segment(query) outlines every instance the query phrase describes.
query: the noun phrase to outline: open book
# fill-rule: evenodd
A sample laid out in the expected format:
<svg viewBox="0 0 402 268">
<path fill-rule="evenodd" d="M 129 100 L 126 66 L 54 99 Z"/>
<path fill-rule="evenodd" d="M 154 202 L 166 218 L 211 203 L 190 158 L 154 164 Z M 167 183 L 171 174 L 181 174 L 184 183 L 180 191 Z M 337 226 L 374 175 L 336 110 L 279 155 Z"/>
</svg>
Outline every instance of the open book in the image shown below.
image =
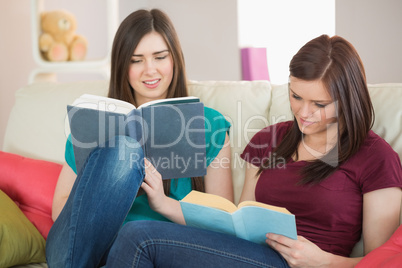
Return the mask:
<svg viewBox="0 0 402 268">
<path fill-rule="evenodd" d="M 183 213 L 186 223 L 186 225 L 229 234 L 260 244 L 266 244 L 266 233 L 274 233 L 283 235 L 293 239 L 297 239 L 295 216 L 284 208 L 270 205 L 254 201 L 246 201 L 242 202 L 237 206 L 225 198 L 216 195 L 204 193 L 193 190 L 185 197 L 180 202 Z"/>
<path fill-rule="evenodd" d="M 105 142 L 117 135 L 124 135 L 129 136 L 138 141 L 143 150 L 144 154 L 161 174 L 163 179 L 204 176 L 206 171 L 205 124 L 203 103 L 197 97 L 188 97 L 164 99 L 149 102 L 137 108 L 130 103 L 116 99 L 99 96 L 84 94 L 67 107 L 77 172 L 79 173 L 91 151 L 98 146 L 104 146 Z M 135 155 L 130 159 L 125 161 L 135 161 Z"/>
</svg>

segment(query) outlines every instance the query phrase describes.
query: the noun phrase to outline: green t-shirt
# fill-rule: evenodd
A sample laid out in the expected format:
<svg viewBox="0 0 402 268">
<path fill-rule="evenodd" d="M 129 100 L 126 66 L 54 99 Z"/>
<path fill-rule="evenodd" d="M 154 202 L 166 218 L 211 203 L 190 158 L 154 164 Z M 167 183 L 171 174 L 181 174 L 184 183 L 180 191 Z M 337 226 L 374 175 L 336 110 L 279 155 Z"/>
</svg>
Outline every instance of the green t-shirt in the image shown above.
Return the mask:
<svg viewBox="0 0 402 268">
<path fill-rule="evenodd" d="M 213 161 L 220 151 L 224 144 L 225 137 L 228 132 L 231 125 L 224 117 L 224 116 L 217 111 L 211 108 L 205 107 L 204 109 L 205 123 L 205 130 L 207 166 Z M 125 222 L 139 220 L 151 220 L 170 221 L 150 208 L 146 194 L 142 195 L 137 197 L 134 202 L 126 218 Z M 170 186 L 170 197 L 179 200 L 185 197 L 191 190 L 191 178 L 182 178 L 178 179 L 172 179 Z M 76 169 L 73 148 L 71 141 L 71 134 L 66 142 L 65 158 L 67 163 L 74 171 L 76 174 Z"/>
</svg>

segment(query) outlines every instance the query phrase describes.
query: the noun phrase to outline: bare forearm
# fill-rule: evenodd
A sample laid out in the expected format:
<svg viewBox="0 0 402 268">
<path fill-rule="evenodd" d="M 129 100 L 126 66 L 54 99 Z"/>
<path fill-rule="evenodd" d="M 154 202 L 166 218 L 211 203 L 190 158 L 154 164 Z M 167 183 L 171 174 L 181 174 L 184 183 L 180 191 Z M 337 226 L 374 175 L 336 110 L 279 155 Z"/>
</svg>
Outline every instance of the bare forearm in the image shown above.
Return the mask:
<svg viewBox="0 0 402 268">
<path fill-rule="evenodd" d="M 53 198 L 52 209 L 52 217 L 53 221 L 55 221 L 59 215 L 63 208 L 66 203 L 71 191 L 76 179 L 76 175 L 75 173 L 67 163 L 64 163 L 57 182 Z"/>
<path fill-rule="evenodd" d="M 164 201 L 162 206 L 154 210 L 165 217 L 173 222 L 180 224 L 185 225 L 185 222 L 183 214 L 181 208 L 180 202 L 176 200 L 169 197 L 165 197 L 165 203 Z"/>
<path fill-rule="evenodd" d="M 363 258 L 354 258 L 344 257 L 332 254 L 330 254 L 330 264 L 326 267 L 331 268 L 346 268 L 350 267 L 352 268 Z"/>
<path fill-rule="evenodd" d="M 56 200 L 53 201 L 52 210 L 52 220 L 55 222 L 61 212 L 68 198 L 68 196 L 65 197 L 59 198 L 60 199 L 56 201 Z"/>
</svg>

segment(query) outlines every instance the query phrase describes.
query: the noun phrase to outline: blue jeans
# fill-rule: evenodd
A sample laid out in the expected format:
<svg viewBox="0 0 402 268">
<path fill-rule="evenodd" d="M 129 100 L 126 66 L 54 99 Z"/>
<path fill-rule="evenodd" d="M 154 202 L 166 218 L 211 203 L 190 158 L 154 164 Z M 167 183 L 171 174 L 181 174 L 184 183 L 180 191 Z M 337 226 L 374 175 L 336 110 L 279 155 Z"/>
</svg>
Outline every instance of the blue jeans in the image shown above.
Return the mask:
<svg viewBox="0 0 402 268">
<path fill-rule="evenodd" d="M 82 171 L 77 177 L 68 199 L 62 211 L 49 232 L 46 245 L 46 255 L 49 268 L 82 268 L 96 267 L 103 265 L 109 250 L 119 231 L 134 201 L 144 176 L 143 152 L 138 142 L 128 137 L 118 136 L 103 146 L 95 149 L 90 155 Z"/>
<path fill-rule="evenodd" d="M 109 253 L 106 267 L 114 268 L 125 267 L 123 268 L 134 267 L 146 268 L 149 267 L 173 267 L 177 268 L 182 267 L 200 267 L 204 268 L 209 267 L 290 267 L 281 255 L 267 245 L 261 245 L 229 235 L 171 223 L 166 222 L 148 221 L 137 221 L 125 224 L 114 243 Z"/>
</svg>

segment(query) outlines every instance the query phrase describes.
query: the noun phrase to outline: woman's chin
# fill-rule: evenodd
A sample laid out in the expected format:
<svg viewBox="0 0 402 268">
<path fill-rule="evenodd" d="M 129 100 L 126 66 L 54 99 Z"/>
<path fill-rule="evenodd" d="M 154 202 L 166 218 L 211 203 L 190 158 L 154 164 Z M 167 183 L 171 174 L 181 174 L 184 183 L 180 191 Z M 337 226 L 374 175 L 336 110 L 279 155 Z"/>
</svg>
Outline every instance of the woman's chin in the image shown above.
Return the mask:
<svg viewBox="0 0 402 268">
<path fill-rule="evenodd" d="M 303 134 L 307 135 L 312 133 L 313 131 L 314 133 L 314 126 L 315 124 L 314 123 L 304 124 L 299 121 L 298 120 L 298 125 L 299 129 Z"/>
</svg>

